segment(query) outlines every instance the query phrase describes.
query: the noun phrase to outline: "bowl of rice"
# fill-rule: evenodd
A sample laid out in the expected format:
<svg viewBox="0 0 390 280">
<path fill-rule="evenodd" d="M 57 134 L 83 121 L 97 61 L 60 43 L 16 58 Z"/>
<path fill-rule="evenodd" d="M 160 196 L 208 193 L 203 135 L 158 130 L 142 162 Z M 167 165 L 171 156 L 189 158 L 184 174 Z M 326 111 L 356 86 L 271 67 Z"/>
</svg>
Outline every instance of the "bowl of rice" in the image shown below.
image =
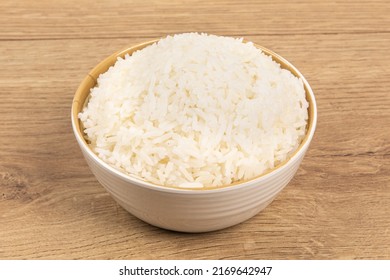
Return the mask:
<svg viewBox="0 0 390 280">
<path fill-rule="evenodd" d="M 155 226 L 175 231 L 190 232 L 204 232 L 222 229 L 245 221 L 262 211 L 291 180 L 299 167 L 313 137 L 317 120 L 317 112 L 314 94 L 302 74 L 289 62 L 275 53 L 261 46 L 235 38 L 195 33 L 183 33 L 144 43 L 116 52 L 97 65 L 84 79 L 77 90 L 73 100 L 71 116 L 74 134 L 88 165 L 99 182 L 123 208 L 140 219 Z"/>
</svg>

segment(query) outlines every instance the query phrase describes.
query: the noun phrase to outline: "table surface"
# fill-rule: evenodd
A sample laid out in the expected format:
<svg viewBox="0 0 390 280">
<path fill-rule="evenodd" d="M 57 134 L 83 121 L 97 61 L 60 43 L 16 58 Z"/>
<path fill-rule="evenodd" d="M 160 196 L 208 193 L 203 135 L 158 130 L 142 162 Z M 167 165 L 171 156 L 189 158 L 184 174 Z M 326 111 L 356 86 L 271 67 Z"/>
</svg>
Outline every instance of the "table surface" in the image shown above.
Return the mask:
<svg viewBox="0 0 390 280">
<path fill-rule="evenodd" d="M 0 238 L 0 259 L 390 259 L 390 55 L 390 5 L 388 1 L 320 1 L 302 0 L 298 2 L 284 0 L 270 1 L 142 1 L 101 1 L 67 0 L 55 1 L 1 0 L 0 5 Z M 167 231 L 149 225 L 132 216 L 115 203 L 90 172 L 72 133 L 70 118 L 70 108 L 75 90 L 90 69 L 108 55 L 127 46 L 170 34 L 194 31 L 246 38 L 275 51 L 291 62 L 305 75 L 316 95 L 319 113 L 317 130 L 311 146 L 296 176 L 271 205 L 250 220 L 228 229 L 202 234 L 186 234 Z"/>
</svg>

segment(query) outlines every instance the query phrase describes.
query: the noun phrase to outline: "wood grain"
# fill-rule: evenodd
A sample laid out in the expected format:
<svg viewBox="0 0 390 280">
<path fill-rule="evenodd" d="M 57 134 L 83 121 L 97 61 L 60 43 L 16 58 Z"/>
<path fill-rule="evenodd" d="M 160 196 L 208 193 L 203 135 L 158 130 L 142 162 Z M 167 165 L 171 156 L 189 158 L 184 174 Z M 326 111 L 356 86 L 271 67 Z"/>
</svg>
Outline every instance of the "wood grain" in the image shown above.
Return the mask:
<svg viewBox="0 0 390 280">
<path fill-rule="evenodd" d="M 385 1 L 360 2 L 356 1 L 300 1 L 293 5 L 288 1 L 194 1 L 190 4 L 175 0 L 166 2 L 84 1 L 16 1 L 5 0 L 0 2 L 0 175 L 0 259 L 390 259 L 390 98 L 389 59 L 390 31 L 389 4 Z M 70 122 L 71 101 L 77 86 L 94 65 L 115 51 L 131 45 L 167 34 L 186 31 L 199 31 L 243 37 L 271 49 L 288 59 L 305 75 L 316 95 L 319 113 L 318 128 L 311 146 L 295 178 L 270 206 L 249 221 L 228 229 L 204 234 L 184 234 L 166 231 L 148 225 L 133 217 L 117 205 L 97 182 L 86 165 L 72 133 Z"/>
<path fill-rule="evenodd" d="M 74 38 L 134 38 L 155 37 L 187 31 L 211 32 L 219 34 L 245 36 L 256 34 L 275 35 L 333 33 L 365 33 L 369 32 L 382 33 L 390 31 L 389 8 L 385 1 L 292 1 L 285 0 L 271 1 L 236 1 L 232 0 L 202 1 L 146 1 L 142 0 L 124 1 L 95 1 L 61 0 L 53 2 L 48 0 L 34 1 L 13 1 L 5 0 L 0 5 L 0 10 L 7 15 L 0 18 L 0 24 L 3 28 L 0 39 L 18 39 L 22 38 L 37 39 L 47 38 L 51 39 Z"/>
</svg>

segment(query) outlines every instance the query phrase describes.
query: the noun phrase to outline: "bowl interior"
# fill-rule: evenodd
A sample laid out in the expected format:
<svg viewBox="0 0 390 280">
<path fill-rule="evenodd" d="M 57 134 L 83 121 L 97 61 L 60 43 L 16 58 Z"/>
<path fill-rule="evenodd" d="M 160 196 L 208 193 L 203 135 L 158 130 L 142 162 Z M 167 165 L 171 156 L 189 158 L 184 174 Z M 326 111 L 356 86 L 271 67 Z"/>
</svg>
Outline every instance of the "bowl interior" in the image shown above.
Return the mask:
<svg viewBox="0 0 390 280">
<path fill-rule="evenodd" d="M 71 117 L 76 136 L 81 140 L 82 145 L 94 155 L 95 160 L 96 160 L 104 165 L 106 165 L 91 149 L 85 139 L 81 122 L 78 118 L 78 114 L 82 111 L 88 99 L 91 90 L 97 83 L 97 79 L 99 75 L 105 72 L 116 63 L 118 57 L 124 58 L 126 54 L 130 55 L 134 52 L 154 43 L 159 40 L 153 40 L 116 52 L 101 62 L 94 68 L 89 73 L 84 79 L 78 88 L 73 99 Z M 280 64 L 281 68 L 288 70 L 303 81 L 306 97 L 309 104 L 308 113 L 308 123 L 305 136 L 297 149 L 292 153 L 288 159 L 262 174 L 248 180 L 235 182 L 229 185 L 214 187 L 205 187 L 201 189 L 192 189 L 197 191 L 221 189 L 255 180 L 275 171 L 285 165 L 310 143 L 315 130 L 317 118 L 317 111 L 315 98 L 309 84 L 300 72 L 290 63 L 282 57 L 270 50 L 261 46 L 254 44 L 258 48 L 263 51 L 263 53 L 272 57 L 274 61 Z M 183 188 L 172 186 L 162 186 L 151 183 L 145 181 L 145 183 L 151 186 L 183 190 Z M 122 175 L 130 180 L 138 180 L 133 178 L 129 175 L 122 173 Z M 192 190 L 187 188 L 184 190 Z"/>
</svg>

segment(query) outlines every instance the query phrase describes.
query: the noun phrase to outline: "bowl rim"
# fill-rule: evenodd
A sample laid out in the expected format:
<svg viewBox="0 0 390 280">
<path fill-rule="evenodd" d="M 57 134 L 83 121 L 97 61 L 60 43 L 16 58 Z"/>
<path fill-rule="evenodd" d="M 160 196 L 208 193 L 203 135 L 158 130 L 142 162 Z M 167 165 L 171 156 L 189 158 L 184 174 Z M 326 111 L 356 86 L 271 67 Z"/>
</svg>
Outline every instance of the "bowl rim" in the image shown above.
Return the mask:
<svg viewBox="0 0 390 280">
<path fill-rule="evenodd" d="M 124 58 L 126 54 L 130 55 L 136 51 L 140 50 L 159 41 L 160 39 L 150 40 L 118 51 L 107 57 L 95 66 L 87 75 L 80 84 L 73 98 L 71 110 L 71 116 L 72 128 L 76 139 L 82 151 L 87 153 L 92 159 L 111 173 L 132 184 L 140 185 L 147 188 L 166 192 L 185 193 L 219 192 L 231 190 L 232 189 L 237 190 L 253 184 L 258 183 L 272 176 L 293 163 L 306 151 L 314 135 L 317 123 L 317 108 L 315 96 L 309 84 L 305 78 L 295 66 L 278 54 L 266 48 L 255 43 L 253 45 L 271 58 L 280 65 L 282 69 L 288 70 L 295 76 L 302 80 L 309 105 L 308 112 L 308 123 L 305 136 L 295 151 L 285 160 L 274 167 L 259 175 L 250 179 L 236 182 L 226 185 L 213 187 L 191 188 L 183 188 L 176 186 L 168 186 L 155 184 L 137 177 L 127 174 L 103 161 L 94 153 L 85 140 L 78 115 L 80 111 L 79 108 L 83 108 L 90 94 L 90 89 L 94 87 L 100 74 L 106 72 L 109 67 L 113 66 L 119 57 Z"/>
</svg>

